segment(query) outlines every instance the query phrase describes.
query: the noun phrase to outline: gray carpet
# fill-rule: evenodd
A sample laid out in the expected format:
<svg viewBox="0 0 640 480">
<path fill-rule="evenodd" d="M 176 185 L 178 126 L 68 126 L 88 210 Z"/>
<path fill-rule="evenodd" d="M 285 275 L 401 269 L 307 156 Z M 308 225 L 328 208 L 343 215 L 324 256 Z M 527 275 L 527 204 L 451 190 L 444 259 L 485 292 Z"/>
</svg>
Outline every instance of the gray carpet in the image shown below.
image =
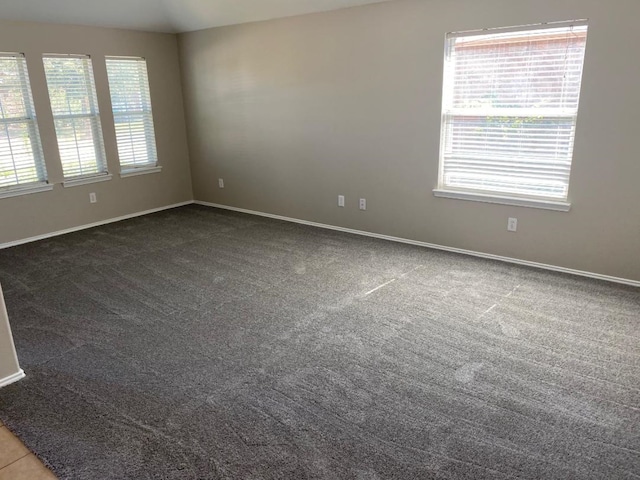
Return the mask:
<svg viewBox="0 0 640 480">
<path fill-rule="evenodd" d="M 28 378 L 0 391 L 0 418 L 62 478 L 77 479 L 620 479 L 640 478 L 640 290 L 621 286 L 197 206 L 190 206 L 0 251 L 0 272 L 18 351 Z"/>
</svg>

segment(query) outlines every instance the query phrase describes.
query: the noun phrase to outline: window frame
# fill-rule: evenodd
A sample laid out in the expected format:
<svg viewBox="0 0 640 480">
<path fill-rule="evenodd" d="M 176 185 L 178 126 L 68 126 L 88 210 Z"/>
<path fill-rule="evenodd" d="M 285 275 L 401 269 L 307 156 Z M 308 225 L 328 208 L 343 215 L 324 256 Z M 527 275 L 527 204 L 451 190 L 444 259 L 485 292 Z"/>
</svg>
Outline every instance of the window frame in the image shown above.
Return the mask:
<svg viewBox="0 0 640 480">
<path fill-rule="evenodd" d="M 588 27 L 588 19 L 554 22 L 519 26 L 455 32 L 448 33 L 445 37 L 445 44 L 442 95 L 440 142 L 438 169 L 438 181 L 437 186 L 433 191 L 434 196 L 439 197 L 516 206 L 539 208 L 560 211 L 570 211 L 571 205 L 569 200 L 570 174 L 575 154 L 575 132 L 577 124 L 585 59 L 586 54 L 582 59 L 582 67 L 578 95 L 578 103 L 575 110 L 555 108 L 548 112 L 534 109 L 516 108 L 506 116 L 510 118 L 516 118 L 525 116 L 534 112 L 536 116 L 546 118 L 572 118 L 573 126 L 573 136 L 571 146 L 571 163 L 567 180 L 567 193 L 565 198 L 540 195 L 530 195 L 507 192 L 496 190 L 487 190 L 450 186 L 445 184 L 445 152 L 448 145 L 446 137 L 449 132 L 447 124 L 455 109 L 450 107 L 447 103 L 453 96 L 456 76 L 452 68 L 451 56 L 453 43 L 456 38 L 524 32 L 538 32 L 550 29 L 570 27 Z M 476 109 L 475 115 L 483 116 L 482 109 Z M 507 109 L 502 109 L 500 113 L 505 113 Z M 487 115 L 491 117 L 491 112 L 487 111 Z"/>
<path fill-rule="evenodd" d="M 102 129 L 102 125 L 96 87 L 92 56 L 87 54 L 69 54 L 47 53 L 42 55 L 43 63 L 49 96 L 57 142 L 64 179 L 63 185 L 67 187 L 109 180 L 113 177 L 109 173 Z M 47 67 L 47 59 L 77 59 L 85 62 L 82 66 L 82 71 L 85 77 L 85 83 L 87 87 L 86 96 L 90 109 L 90 113 L 74 113 L 56 114 L 51 96 L 52 87 L 59 85 L 59 83 L 52 85 Z M 69 120 L 73 121 L 77 119 L 89 119 L 91 130 L 96 163 L 96 172 L 65 175 L 58 126 L 59 121 Z M 80 155 L 78 141 L 76 137 L 75 142 L 78 153 L 78 164 L 82 171 L 82 159 Z M 74 134 L 76 128 L 74 123 Z"/>
<path fill-rule="evenodd" d="M 0 118 L 0 129 L 4 130 L 9 140 L 9 126 L 13 124 L 24 124 L 28 134 L 33 165 L 38 180 L 27 182 L 18 182 L 8 185 L 0 186 L 0 198 L 3 198 L 51 190 L 54 186 L 48 183 L 48 176 L 39 130 L 26 57 L 24 53 L 16 52 L 0 52 L 0 59 L 14 59 L 16 63 L 22 100 L 26 116 L 5 118 Z M 14 153 L 9 142 L 9 149 L 14 175 L 17 181 L 18 170 Z"/>
<path fill-rule="evenodd" d="M 153 103 L 151 97 L 151 91 L 148 73 L 148 65 L 145 57 L 135 56 L 128 56 L 106 55 L 105 60 L 109 89 L 119 161 L 121 178 L 130 177 L 150 173 L 158 173 L 163 168 L 159 165 L 153 113 Z M 116 106 L 114 94 L 116 84 L 119 80 L 115 78 L 118 73 L 110 68 L 110 61 L 112 65 L 126 62 L 135 63 L 138 73 L 136 94 L 141 98 L 141 109 L 129 109 L 127 104 L 125 111 Z M 134 133 L 131 129 L 131 121 L 122 123 L 129 123 L 129 134 L 121 139 L 118 134 L 118 118 L 140 117 L 143 125 L 145 151 L 147 160 L 137 163 L 136 158 L 136 142 L 134 138 Z M 129 149 L 132 154 L 124 153 L 124 149 Z M 123 160 L 129 159 L 132 155 L 133 162 Z M 124 81 L 123 84 L 131 86 Z"/>
</svg>

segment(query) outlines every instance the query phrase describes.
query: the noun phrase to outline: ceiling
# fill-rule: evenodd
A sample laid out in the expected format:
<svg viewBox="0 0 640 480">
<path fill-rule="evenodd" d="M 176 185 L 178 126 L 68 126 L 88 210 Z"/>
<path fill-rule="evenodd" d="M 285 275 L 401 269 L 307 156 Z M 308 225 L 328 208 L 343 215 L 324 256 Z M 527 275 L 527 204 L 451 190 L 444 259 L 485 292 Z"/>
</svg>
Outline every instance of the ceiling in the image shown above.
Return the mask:
<svg viewBox="0 0 640 480">
<path fill-rule="evenodd" d="M 0 0 L 0 19 L 5 20 L 44 22 L 111 27 L 141 30 L 177 33 L 219 26 L 257 21 L 381 2 L 389 0 Z"/>
</svg>

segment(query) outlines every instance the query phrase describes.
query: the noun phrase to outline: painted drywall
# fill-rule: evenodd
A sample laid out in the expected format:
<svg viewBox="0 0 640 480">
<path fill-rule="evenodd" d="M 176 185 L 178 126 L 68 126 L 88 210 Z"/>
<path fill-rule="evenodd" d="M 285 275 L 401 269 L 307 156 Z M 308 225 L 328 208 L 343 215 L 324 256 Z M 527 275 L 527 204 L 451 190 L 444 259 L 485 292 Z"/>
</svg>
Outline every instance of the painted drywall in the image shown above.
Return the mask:
<svg viewBox="0 0 640 480">
<path fill-rule="evenodd" d="M 186 32 L 215 26 L 235 24 L 329 10 L 388 0 L 160 0 L 111 0 L 107 2 L 80 0 L 58 0 L 54 1 L 32 0 L 20 0 L 2 3 L 2 17 L 8 20 L 45 22 L 125 28 L 163 32 Z"/>
<path fill-rule="evenodd" d="M 19 374 L 21 371 L 18 361 L 13 341 L 8 319 L 3 294 L 0 286 L 0 385 L 6 382 L 10 378 Z"/>
<path fill-rule="evenodd" d="M 640 281 L 640 171 L 638 129 L 640 57 L 627 54 L 640 44 L 640 3 L 635 0 L 429 0 L 401 0 L 337 11 L 200 31 L 179 36 L 194 195 L 200 200 L 388 235 Z M 446 32 L 587 18 L 590 25 L 570 191 L 571 211 L 567 213 L 433 197 L 432 190 L 437 185 L 444 41 Z M 507 217 L 518 217 L 518 232 L 507 232 Z M 367 198 L 367 211 L 357 210 L 359 197 Z M 337 208 L 337 195 L 346 195 L 346 208 Z M 217 178 L 224 178 L 226 188 L 218 189 Z"/>
<path fill-rule="evenodd" d="M 49 180 L 55 185 L 53 191 L 0 199 L 0 244 L 40 235 L 190 200 L 192 195 L 176 35 L 134 32 L 110 29 L 30 23 L 0 22 L 0 52 L 23 52 L 26 57 Z M 111 181 L 66 188 L 61 184 L 63 178 L 42 60 L 43 53 L 89 54 L 92 59 L 109 173 L 114 174 Z M 104 55 L 139 56 L 147 60 L 158 156 L 162 172 L 126 178 L 120 178 L 115 132 Z M 90 205 L 89 192 L 96 192 L 98 202 Z"/>
</svg>

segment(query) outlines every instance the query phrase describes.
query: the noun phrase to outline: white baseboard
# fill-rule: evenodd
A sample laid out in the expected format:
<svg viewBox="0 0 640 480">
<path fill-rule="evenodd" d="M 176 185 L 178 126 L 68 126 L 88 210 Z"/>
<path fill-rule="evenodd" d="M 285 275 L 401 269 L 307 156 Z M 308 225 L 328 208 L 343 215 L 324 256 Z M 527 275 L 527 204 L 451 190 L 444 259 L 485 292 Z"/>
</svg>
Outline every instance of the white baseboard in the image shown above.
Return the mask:
<svg viewBox="0 0 640 480">
<path fill-rule="evenodd" d="M 21 369 L 16 373 L 2 379 L 0 379 L 0 388 L 7 386 L 24 378 L 25 374 L 23 370 Z"/>
<path fill-rule="evenodd" d="M 376 238 L 434 249 L 467 255 L 537 268 L 564 273 L 633 286 L 640 287 L 640 281 L 611 276 L 552 265 L 474 251 L 462 249 L 397 237 L 358 230 L 267 213 L 219 204 L 195 200 L 197 201 L 188 201 L 126 215 L 92 223 L 1 244 L 0 249 L 6 248 L 70 233 L 103 225 L 158 212 L 191 204 L 195 204 L 260 216 L 327 229 Z"/>
<path fill-rule="evenodd" d="M 45 239 L 95 227 L 107 224 L 129 219 L 183 206 L 194 203 L 192 200 L 165 206 L 108 219 L 88 224 L 82 225 L 27 238 L 0 244 L 0 249 L 7 248 L 27 243 Z"/>
<path fill-rule="evenodd" d="M 364 231 L 303 220 L 230 206 L 195 200 L 195 204 L 229 210 L 296 223 L 327 229 L 386 240 L 413 245 L 472 256 L 525 266 L 564 273 L 601 280 L 638 287 L 640 287 L 640 281 L 611 276 L 541 263 L 485 253 L 440 245 Z"/>
</svg>

